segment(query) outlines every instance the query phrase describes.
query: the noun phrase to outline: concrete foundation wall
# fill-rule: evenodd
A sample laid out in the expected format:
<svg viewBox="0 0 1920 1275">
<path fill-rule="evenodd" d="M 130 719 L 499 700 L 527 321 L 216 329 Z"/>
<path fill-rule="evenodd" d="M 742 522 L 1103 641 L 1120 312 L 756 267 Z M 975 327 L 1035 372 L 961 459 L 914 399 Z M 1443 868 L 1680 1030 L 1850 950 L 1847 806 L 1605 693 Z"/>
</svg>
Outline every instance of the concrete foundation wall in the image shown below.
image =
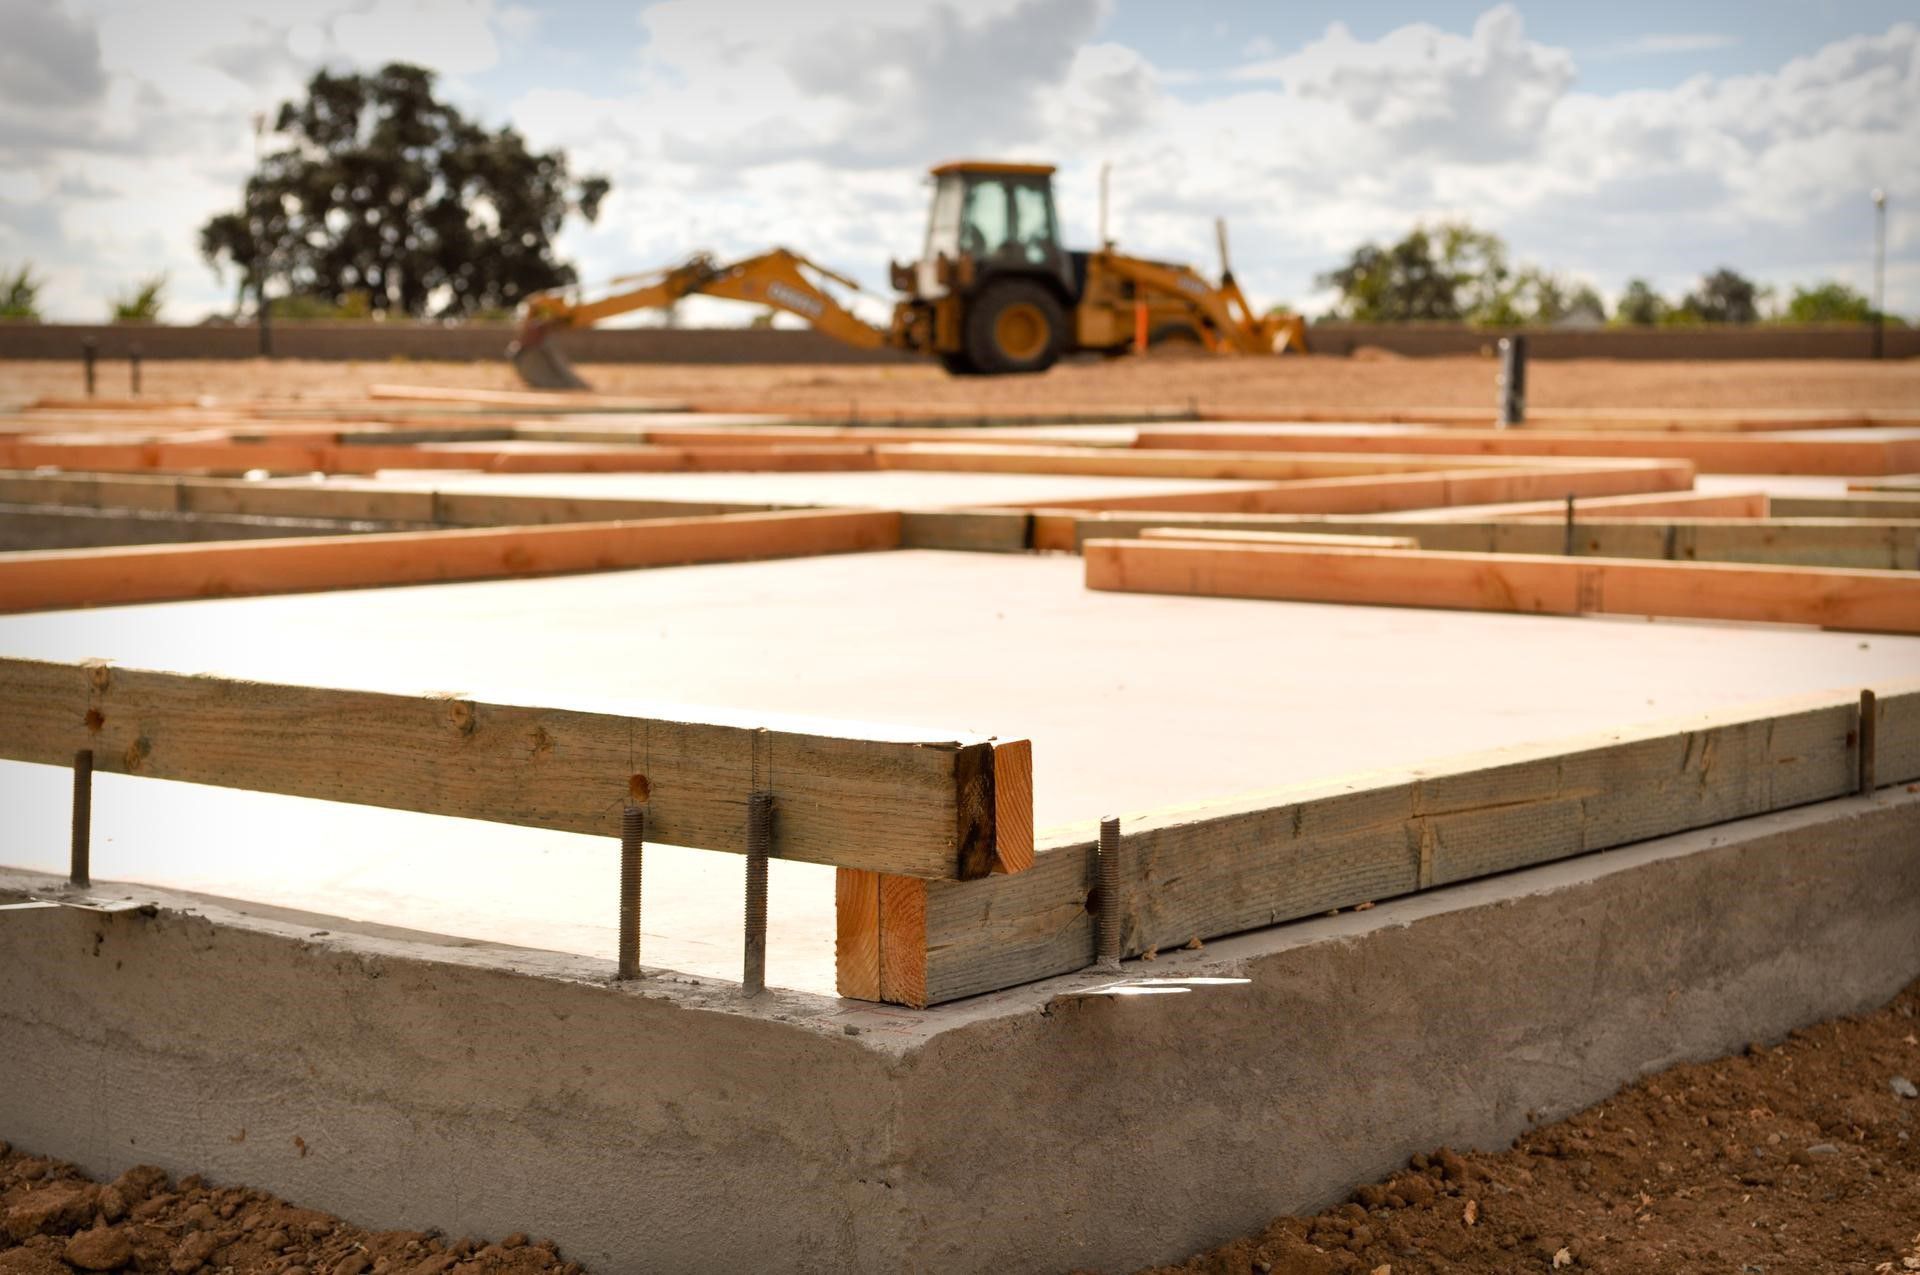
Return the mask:
<svg viewBox="0 0 1920 1275">
<path fill-rule="evenodd" d="M 1119 1269 L 1179 1255 L 1262 1224 L 1271 1214 L 1321 1206 L 1433 1145 L 1502 1147 L 1532 1111 L 1552 1119 L 1598 1100 L 1641 1073 L 1881 1003 L 1920 971 L 1920 796 L 1896 790 L 1733 824 L 1223 941 L 1139 969 L 1155 973 L 1240 972 L 1254 985 L 1135 1000 L 1061 998 L 1083 975 L 917 1013 L 782 993 L 741 1009 L 726 987 L 665 974 L 616 988 L 607 963 L 442 940 L 145 890 L 158 913 L 0 912 L 0 1136 L 109 1175 L 141 1160 L 263 1187 L 372 1225 L 553 1235 L 574 1258 L 605 1271 Z M 53 884 L 0 871 L 0 889 Z"/>
<path fill-rule="evenodd" d="M 1871 331 L 1863 326 L 1794 327 L 1769 326 L 1621 329 L 1529 329 L 1530 353 L 1537 358 L 1688 359 L 1862 359 L 1871 357 Z M 570 358 L 579 363 L 779 364 L 860 364 L 910 361 L 911 357 L 894 351 L 858 349 L 807 329 L 587 329 L 556 338 Z M 508 325 L 444 326 L 401 322 L 282 322 L 271 329 L 274 356 L 301 359 L 396 359 L 484 361 L 500 359 L 513 333 Z M 254 327 L 134 325 L 45 325 L 0 323 L 0 359 L 80 359 L 83 341 L 93 340 L 102 359 L 125 359 L 136 345 L 143 359 L 246 359 L 260 355 L 260 336 Z M 1502 333 L 1455 324 L 1368 324 L 1329 322 L 1310 326 L 1309 347 L 1318 354 L 1345 355 L 1368 346 L 1410 356 L 1460 355 L 1490 351 Z M 1920 358 L 1920 329 L 1895 329 L 1885 332 L 1886 358 Z"/>
</svg>

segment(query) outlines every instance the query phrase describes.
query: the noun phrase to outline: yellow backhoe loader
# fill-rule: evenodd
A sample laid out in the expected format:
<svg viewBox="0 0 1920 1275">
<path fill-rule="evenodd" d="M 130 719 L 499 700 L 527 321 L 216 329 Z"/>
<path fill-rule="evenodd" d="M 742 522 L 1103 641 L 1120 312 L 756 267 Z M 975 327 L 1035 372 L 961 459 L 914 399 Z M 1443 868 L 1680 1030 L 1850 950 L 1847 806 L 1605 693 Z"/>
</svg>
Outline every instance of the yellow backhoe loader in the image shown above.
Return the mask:
<svg viewBox="0 0 1920 1275">
<path fill-rule="evenodd" d="M 970 161 L 933 168 L 934 192 L 924 253 L 917 262 L 891 265 L 891 283 L 901 295 L 886 329 L 865 322 L 834 298 L 825 283 L 859 291 L 858 283 L 782 248 L 725 265 L 703 254 L 662 272 L 616 280 L 610 293 L 588 300 L 568 288 L 534 295 L 525 305 L 521 330 L 508 354 L 527 383 L 542 388 L 586 388 L 551 339 L 554 333 L 699 294 L 750 302 L 795 314 L 829 335 L 863 348 L 892 348 L 935 357 L 953 374 L 1039 373 L 1072 352 L 1114 354 L 1177 346 L 1221 353 L 1266 354 L 1305 349 L 1304 325 L 1296 315 L 1255 315 L 1230 272 L 1224 224 L 1217 226 L 1222 263 L 1221 282 L 1213 285 L 1189 266 L 1121 255 L 1105 237 L 1105 182 L 1102 178 L 1102 246 L 1087 252 L 1065 250 L 1060 244 L 1049 165 Z"/>
</svg>

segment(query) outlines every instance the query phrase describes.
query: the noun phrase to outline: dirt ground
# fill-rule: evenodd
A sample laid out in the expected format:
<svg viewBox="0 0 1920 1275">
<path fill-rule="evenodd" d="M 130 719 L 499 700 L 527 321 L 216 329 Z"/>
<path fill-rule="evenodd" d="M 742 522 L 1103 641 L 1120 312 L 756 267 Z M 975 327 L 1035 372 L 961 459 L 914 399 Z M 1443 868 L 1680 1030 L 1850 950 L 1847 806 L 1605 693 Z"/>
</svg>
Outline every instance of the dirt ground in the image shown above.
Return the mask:
<svg viewBox="0 0 1920 1275">
<path fill-rule="evenodd" d="M 1259 1233 L 1153 1274 L 1406 1275 L 1566 1270 L 1621 1273 L 1705 1272 L 1768 1275 L 1920 1271 L 1920 1064 L 1920 982 L 1878 1012 L 1808 1028 L 1775 1047 L 1751 1046 L 1743 1056 L 1668 1069 L 1565 1121 L 1532 1129 L 1503 1154 L 1457 1154 L 1444 1148 L 1419 1156 L 1389 1181 L 1359 1188 L 1348 1203 L 1311 1218 L 1280 1217 Z"/>
<path fill-rule="evenodd" d="M 931 365 L 598 365 L 581 369 L 598 390 L 728 410 L 848 410 L 869 416 L 942 407 L 971 412 L 1083 412 L 1198 408 L 1212 412 L 1383 411 L 1444 408 L 1494 411 L 1496 362 L 1490 358 L 1306 357 L 1265 359 L 1175 358 L 1066 363 L 1038 377 L 953 378 Z M 1920 359 L 1888 362 L 1802 360 L 1686 362 L 1539 359 L 1530 367 L 1529 404 L 1541 408 L 1836 409 L 1920 410 Z M 342 397 L 379 383 L 523 389 L 506 363 L 175 361 L 148 360 L 142 375 L 146 397 Z M 2 361 L 0 365 L 0 402 L 81 393 L 78 362 Z M 109 361 L 101 365 L 101 394 L 124 394 L 124 369 Z"/>
<path fill-rule="evenodd" d="M 1350 1202 L 1311 1218 L 1279 1218 L 1261 1232 L 1151 1275 L 1411 1275 L 1540 1271 L 1768 1275 L 1920 1271 L 1920 1043 L 1920 982 L 1877 1012 L 1811 1027 L 1772 1047 L 1753 1045 L 1741 1056 L 1664 1071 L 1563 1122 L 1533 1128 L 1504 1153 L 1423 1153 L 1388 1181 L 1359 1187 Z M 194 1176 L 170 1183 L 160 1169 L 134 1168 L 108 1185 L 90 1182 L 70 1166 L 0 1145 L 0 1275 L 64 1275 L 71 1270 L 298 1275 L 580 1275 L 552 1246 L 517 1235 L 493 1243 L 414 1232 L 371 1232 L 247 1188 L 211 1186 Z"/>
<path fill-rule="evenodd" d="M 427 1232 L 363 1231 L 324 1213 L 292 1206 L 263 1193 L 238 1187 L 214 1187 L 193 1176 L 173 1182 L 158 1168 L 136 1167 L 108 1184 L 93 1183 L 66 1164 L 10 1150 L 0 1141 L 0 1275 L 64 1275 L 71 1271 L 132 1270 L 186 1275 L 199 1270 L 290 1275 L 579 1275 L 581 1266 L 564 1261 L 550 1242 L 530 1243 L 525 1235 L 512 1235 L 494 1243 L 447 1239 Z"/>
</svg>

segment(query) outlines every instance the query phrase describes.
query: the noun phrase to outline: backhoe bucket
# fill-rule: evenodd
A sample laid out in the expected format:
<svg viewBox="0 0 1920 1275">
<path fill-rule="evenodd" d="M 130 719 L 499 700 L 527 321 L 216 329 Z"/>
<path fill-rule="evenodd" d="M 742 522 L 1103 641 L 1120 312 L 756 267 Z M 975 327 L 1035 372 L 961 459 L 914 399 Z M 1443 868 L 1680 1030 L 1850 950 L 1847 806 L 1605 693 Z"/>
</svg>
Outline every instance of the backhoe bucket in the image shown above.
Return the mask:
<svg viewBox="0 0 1920 1275">
<path fill-rule="evenodd" d="M 524 382 L 533 388 L 551 390 L 586 390 L 592 388 L 547 337 L 547 333 L 536 326 L 530 326 L 508 347 L 507 356 Z"/>
</svg>

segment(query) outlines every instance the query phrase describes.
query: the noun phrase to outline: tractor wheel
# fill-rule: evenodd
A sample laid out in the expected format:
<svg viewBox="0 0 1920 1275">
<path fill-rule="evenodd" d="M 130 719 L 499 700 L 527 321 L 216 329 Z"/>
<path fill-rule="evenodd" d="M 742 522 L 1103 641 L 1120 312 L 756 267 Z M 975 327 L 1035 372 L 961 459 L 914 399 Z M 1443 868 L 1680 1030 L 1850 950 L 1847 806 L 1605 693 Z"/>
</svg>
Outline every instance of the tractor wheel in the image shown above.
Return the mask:
<svg viewBox="0 0 1920 1275">
<path fill-rule="evenodd" d="M 1155 356 L 1191 356 L 1207 353 L 1207 348 L 1199 330 L 1190 323 L 1179 321 L 1160 324 L 1149 333 L 1147 352 Z"/>
<path fill-rule="evenodd" d="M 975 366 L 969 355 L 964 352 L 941 353 L 938 357 L 943 367 L 951 376 L 971 376 L 980 374 L 980 369 Z"/>
<path fill-rule="evenodd" d="M 986 374 L 1031 373 L 1043 372 L 1057 361 L 1065 332 L 1065 317 L 1057 299 L 1043 286 L 1024 280 L 1013 280 L 994 285 L 970 308 L 965 327 L 967 356 L 979 371 Z"/>
</svg>

